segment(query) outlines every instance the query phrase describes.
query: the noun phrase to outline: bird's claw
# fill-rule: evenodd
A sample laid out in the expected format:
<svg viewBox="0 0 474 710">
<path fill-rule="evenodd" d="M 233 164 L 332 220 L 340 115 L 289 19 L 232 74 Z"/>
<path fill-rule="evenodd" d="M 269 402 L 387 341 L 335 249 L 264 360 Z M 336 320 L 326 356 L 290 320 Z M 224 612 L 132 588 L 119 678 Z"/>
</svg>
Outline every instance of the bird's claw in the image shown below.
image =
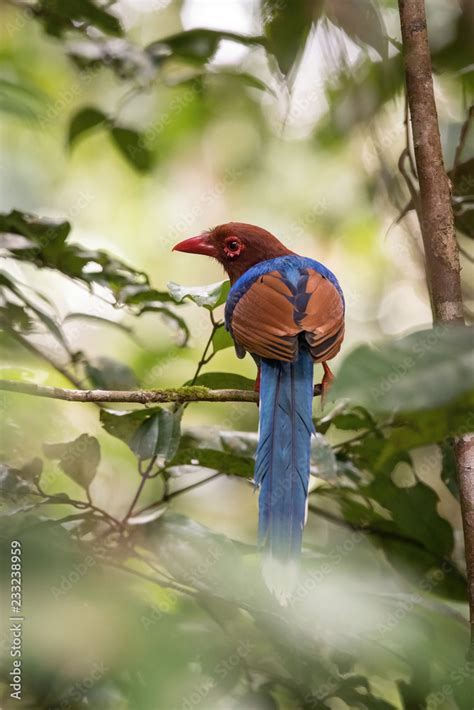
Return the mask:
<svg viewBox="0 0 474 710">
<path fill-rule="evenodd" d="M 334 376 L 332 372 L 326 362 L 323 362 L 324 375 L 321 384 L 321 407 L 323 410 L 326 399 L 327 394 L 329 390 L 334 379 Z"/>
</svg>

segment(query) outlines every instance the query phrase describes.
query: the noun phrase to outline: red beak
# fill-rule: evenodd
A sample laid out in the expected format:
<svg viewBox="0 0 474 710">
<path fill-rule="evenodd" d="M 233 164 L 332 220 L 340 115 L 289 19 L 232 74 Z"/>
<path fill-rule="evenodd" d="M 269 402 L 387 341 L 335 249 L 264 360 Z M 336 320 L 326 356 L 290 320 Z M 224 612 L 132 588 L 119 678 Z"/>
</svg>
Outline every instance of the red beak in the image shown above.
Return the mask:
<svg viewBox="0 0 474 710">
<path fill-rule="evenodd" d="M 201 235 L 195 237 L 189 238 L 177 244 L 173 247 L 173 251 L 177 251 L 195 254 L 200 254 L 210 256 L 216 256 L 216 251 L 214 247 L 210 242 L 207 235 Z"/>
</svg>

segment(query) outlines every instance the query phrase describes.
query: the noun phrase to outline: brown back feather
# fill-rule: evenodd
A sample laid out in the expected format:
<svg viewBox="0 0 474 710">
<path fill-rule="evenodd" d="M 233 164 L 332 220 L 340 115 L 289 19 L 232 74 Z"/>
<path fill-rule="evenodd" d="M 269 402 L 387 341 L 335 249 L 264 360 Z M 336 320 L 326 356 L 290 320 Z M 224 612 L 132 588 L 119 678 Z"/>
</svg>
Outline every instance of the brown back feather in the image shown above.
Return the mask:
<svg viewBox="0 0 474 710">
<path fill-rule="evenodd" d="M 232 318 L 232 332 L 236 342 L 250 352 L 266 358 L 292 362 L 298 355 L 298 335 L 304 332 L 315 362 L 321 362 L 332 358 L 339 351 L 344 333 L 344 316 L 342 300 L 334 285 L 315 271 L 310 270 L 305 292 L 311 294 L 305 309 L 305 315 L 296 322 L 293 295 L 278 271 L 271 272 L 259 278 L 242 297 L 235 307 Z"/>
</svg>

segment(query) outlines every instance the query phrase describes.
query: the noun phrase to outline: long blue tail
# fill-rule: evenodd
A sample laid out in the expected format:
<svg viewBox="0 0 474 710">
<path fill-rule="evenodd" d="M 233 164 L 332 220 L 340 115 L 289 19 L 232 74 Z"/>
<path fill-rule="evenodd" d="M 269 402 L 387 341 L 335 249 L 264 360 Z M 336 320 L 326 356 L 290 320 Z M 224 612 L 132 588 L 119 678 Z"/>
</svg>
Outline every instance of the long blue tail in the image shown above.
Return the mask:
<svg viewBox="0 0 474 710">
<path fill-rule="evenodd" d="M 312 419 L 313 381 L 313 362 L 309 351 L 302 345 L 298 360 L 293 363 L 286 363 L 274 360 L 261 359 L 260 402 L 260 428 L 255 471 L 255 481 L 260 486 L 259 507 L 259 541 L 264 550 L 264 576 L 268 585 L 283 604 L 287 603 L 296 572 L 296 561 L 300 553 L 306 510 L 310 463 L 310 440 L 314 429 Z"/>
</svg>

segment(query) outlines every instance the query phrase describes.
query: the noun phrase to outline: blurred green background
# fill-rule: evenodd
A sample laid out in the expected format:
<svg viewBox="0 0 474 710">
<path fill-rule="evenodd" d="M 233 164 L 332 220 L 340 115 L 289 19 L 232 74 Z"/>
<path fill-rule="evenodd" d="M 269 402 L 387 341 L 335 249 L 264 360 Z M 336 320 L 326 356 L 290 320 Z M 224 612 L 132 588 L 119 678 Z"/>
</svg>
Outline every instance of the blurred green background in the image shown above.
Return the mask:
<svg viewBox="0 0 474 710">
<path fill-rule="evenodd" d="M 214 709 L 243 708 L 472 708 L 472 663 L 465 659 L 468 638 L 461 526 L 450 441 L 473 425 L 472 374 L 467 366 L 472 336 L 439 337 L 409 372 L 400 369 L 403 353 L 432 322 L 419 229 L 407 182 L 417 187 L 406 125 L 398 12 L 396 2 L 248 0 L 121 0 L 103 5 L 89 0 L 2 2 L 0 59 L 2 263 L 2 378 L 39 384 L 120 389 L 176 387 L 192 381 L 212 329 L 208 311 L 189 299 L 175 304 L 166 285 L 205 286 L 225 279 L 216 262 L 170 251 L 175 243 L 225 221 L 253 222 L 269 230 L 293 250 L 323 262 L 336 273 L 347 299 L 346 343 L 333 365 L 342 385 L 323 413 L 315 402 L 318 435 L 313 448 L 314 487 L 303 555 L 303 577 L 291 609 L 281 609 L 262 586 L 256 549 L 257 498 L 250 483 L 258 410 L 252 403 L 199 403 L 151 411 L 119 432 L 112 412 L 140 410 L 126 405 L 111 406 L 110 423 L 98 407 L 2 392 L 2 544 L 20 538 L 24 553 L 23 707 L 35 708 Z M 474 22 L 471 3 L 426 0 L 443 152 L 452 179 L 467 319 L 474 310 L 472 269 L 474 142 L 472 112 Z M 154 459 L 142 447 L 161 429 L 156 476 L 146 484 L 139 505 L 159 503 L 124 527 L 106 521 L 102 511 L 122 521 L 140 482 L 137 465 Z M 201 371 L 255 378 L 252 358 L 237 359 L 227 339 Z M 83 261 L 47 250 L 67 220 L 73 228 L 65 244 L 81 244 Z M 16 706 L 9 696 L 9 623 L 2 630 L 4 707 Z M 383 342 L 386 368 L 376 381 L 365 345 Z M 105 250 L 121 263 L 108 271 L 100 260 L 97 250 Z M 43 446 L 75 441 L 84 434 L 92 437 L 62 452 Z M 395 393 L 386 397 L 380 382 L 396 372 Z M 223 474 L 181 495 L 172 494 L 217 473 Z M 213 377 L 201 384 L 219 387 L 232 380 Z M 223 306 L 212 304 L 214 320 L 222 318 Z M 65 493 L 86 508 L 57 497 Z M 54 364 L 72 374 L 72 384 Z M 396 340 L 413 332 L 415 340 Z"/>
</svg>

